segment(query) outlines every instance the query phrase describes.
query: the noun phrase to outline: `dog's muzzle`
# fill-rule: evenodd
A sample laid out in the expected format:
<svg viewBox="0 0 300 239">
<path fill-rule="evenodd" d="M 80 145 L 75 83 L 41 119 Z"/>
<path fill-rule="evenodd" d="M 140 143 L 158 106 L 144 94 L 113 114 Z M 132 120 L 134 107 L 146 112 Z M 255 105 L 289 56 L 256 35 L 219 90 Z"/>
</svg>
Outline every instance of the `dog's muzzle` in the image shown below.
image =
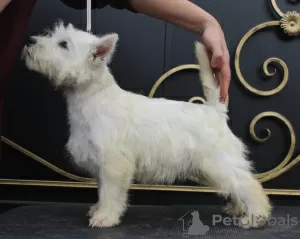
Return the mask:
<svg viewBox="0 0 300 239">
<path fill-rule="evenodd" d="M 21 59 L 24 59 L 26 57 L 31 57 L 31 55 L 29 51 L 29 50 L 32 46 L 36 45 L 37 42 L 35 38 L 31 37 L 30 36 L 24 47 L 22 52 Z"/>
<path fill-rule="evenodd" d="M 30 36 L 26 44 L 27 47 L 30 47 L 36 44 L 37 42 L 35 38 L 31 37 Z"/>
</svg>

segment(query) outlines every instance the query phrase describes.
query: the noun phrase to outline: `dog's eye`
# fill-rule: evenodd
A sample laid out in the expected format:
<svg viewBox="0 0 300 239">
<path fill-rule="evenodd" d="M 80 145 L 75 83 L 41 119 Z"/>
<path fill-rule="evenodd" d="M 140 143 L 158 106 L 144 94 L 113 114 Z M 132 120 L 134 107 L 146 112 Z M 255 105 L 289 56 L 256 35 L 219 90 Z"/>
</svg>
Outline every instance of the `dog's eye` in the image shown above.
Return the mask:
<svg viewBox="0 0 300 239">
<path fill-rule="evenodd" d="M 60 41 L 58 44 L 61 48 L 68 49 L 68 46 L 67 41 Z"/>
</svg>

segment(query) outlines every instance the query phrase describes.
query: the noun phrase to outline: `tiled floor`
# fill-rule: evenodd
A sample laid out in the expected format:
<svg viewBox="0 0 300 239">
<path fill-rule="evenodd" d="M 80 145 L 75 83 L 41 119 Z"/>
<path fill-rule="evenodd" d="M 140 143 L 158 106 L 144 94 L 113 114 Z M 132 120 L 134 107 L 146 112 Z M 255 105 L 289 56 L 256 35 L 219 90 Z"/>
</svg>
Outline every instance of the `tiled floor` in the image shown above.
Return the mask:
<svg viewBox="0 0 300 239">
<path fill-rule="evenodd" d="M 300 207 L 275 207 L 273 213 L 272 217 L 265 228 L 246 230 L 234 226 L 232 221 L 222 213 L 220 206 L 169 206 L 171 207 L 134 206 L 130 207 L 123 219 L 123 223 L 118 227 L 102 229 L 88 227 L 88 218 L 86 214 L 89 205 L 81 204 L 56 204 L 58 203 L 35 206 L 24 206 L 5 212 L 0 215 L 0 239 L 30 239 L 84 239 L 146 239 L 159 238 L 163 239 L 190 238 L 222 238 L 233 239 L 237 238 L 248 239 L 275 239 L 279 238 L 290 239 L 300 239 Z M 199 212 L 199 220 L 196 214 L 192 215 L 193 211 Z"/>
</svg>

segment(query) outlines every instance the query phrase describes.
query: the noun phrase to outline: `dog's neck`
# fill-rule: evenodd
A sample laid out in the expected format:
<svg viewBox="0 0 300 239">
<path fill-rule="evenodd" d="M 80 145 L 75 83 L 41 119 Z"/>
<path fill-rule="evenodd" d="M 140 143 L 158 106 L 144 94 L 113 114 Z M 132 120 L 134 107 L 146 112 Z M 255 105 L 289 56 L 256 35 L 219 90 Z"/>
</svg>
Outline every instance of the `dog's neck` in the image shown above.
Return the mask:
<svg viewBox="0 0 300 239">
<path fill-rule="evenodd" d="M 119 87 L 109 69 L 110 68 L 105 68 L 104 70 L 91 72 L 90 77 L 91 77 L 90 81 L 87 82 L 89 83 L 82 84 L 75 87 L 64 87 L 64 90 L 67 96 L 73 96 L 88 95 L 92 95 L 103 92 L 104 91 L 110 88 L 114 89 L 119 88 Z"/>
</svg>

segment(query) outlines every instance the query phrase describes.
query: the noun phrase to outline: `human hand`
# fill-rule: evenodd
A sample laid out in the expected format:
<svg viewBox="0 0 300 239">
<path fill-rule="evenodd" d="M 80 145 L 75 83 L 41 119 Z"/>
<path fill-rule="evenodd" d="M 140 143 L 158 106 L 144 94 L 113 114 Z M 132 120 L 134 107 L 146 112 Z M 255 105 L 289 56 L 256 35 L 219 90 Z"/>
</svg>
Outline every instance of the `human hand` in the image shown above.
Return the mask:
<svg viewBox="0 0 300 239">
<path fill-rule="evenodd" d="M 213 69 L 220 87 L 220 101 L 224 102 L 226 99 L 228 94 L 230 82 L 231 75 L 230 64 L 230 56 L 227 47 L 225 39 L 224 34 L 218 22 L 214 19 L 210 19 L 210 20 L 206 22 L 203 26 L 203 30 L 201 36 L 202 41 L 206 48 L 209 54 L 211 61 L 211 65 Z"/>
<path fill-rule="evenodd" d="M 0 14 L 4 9 L 11 1 L 12 0 L 0 0 Z"/>
</svg>

